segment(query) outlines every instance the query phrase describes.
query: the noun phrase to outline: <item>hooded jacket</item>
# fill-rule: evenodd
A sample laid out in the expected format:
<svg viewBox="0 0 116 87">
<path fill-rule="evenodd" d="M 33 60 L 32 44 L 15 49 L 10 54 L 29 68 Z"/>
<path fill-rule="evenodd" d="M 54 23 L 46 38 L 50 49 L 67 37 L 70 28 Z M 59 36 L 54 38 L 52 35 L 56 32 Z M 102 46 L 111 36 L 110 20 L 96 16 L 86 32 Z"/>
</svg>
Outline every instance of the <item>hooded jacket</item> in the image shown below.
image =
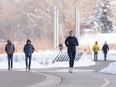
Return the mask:
<svg viewBox="0 0 116 87">
<path fill-rule="evenodd" d="M 68 51 L 75 51 L 76 53 L 76 46 L 79 46 L 79 43 L 76 37 L 74 36 L 68 36 L 65 41 L 65 45 L 68 47 Z"/>
<path fill-rule="evenodd" d="M 106 44 L 104 44 L 102 48 L 103 53 L 107 53 L 109 49 L 108 45 Z"/>
<path fill-rule="evenodd" d="M 28 44 L 28 42 L 24 47 L 24 49 L 23 50 L 26 56 L 31 56 L 35 49 L 34 48 L 32 44 Z"/>
<path fill-rule="evenodd" d="M 93 51 L 94 53 L 98 53 L 99 51 L 99 46 L 100 45 L 97 44 L 93 45 Z"/>
<path fill-rule="evenodd" d="M 5 48 L 5 52 L 8 54 L 13 54 L 15 50 L 15 48 L 13 44 L 11 42 L 10 44 L 6 44 Z"/>
</svg>

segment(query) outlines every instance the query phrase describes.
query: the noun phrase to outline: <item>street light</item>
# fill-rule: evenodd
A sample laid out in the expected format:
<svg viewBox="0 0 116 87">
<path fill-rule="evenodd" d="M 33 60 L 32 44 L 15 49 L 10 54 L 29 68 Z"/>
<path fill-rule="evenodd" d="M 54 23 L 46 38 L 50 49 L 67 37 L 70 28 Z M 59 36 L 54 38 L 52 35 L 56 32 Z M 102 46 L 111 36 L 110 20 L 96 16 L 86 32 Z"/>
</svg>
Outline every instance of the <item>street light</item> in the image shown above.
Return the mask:
<svg viewBox="0 0 116 87">
<path fill-rule="evenodd" d="M 78 37 L 79 39 L 80 33 L 80 19 L 79 10 L 77 4 L 77 0 L 75 0 L 75 27 L 76 37 Z"/>
<path fill-rule="evenodd" d="M 59 15 L 58 10 L 55 6 L 54 9 L 54 48 L 55 50 L 58 46 L 59 42 L 59 28 L 58 30 L 59 26 Z"/>
</svg>

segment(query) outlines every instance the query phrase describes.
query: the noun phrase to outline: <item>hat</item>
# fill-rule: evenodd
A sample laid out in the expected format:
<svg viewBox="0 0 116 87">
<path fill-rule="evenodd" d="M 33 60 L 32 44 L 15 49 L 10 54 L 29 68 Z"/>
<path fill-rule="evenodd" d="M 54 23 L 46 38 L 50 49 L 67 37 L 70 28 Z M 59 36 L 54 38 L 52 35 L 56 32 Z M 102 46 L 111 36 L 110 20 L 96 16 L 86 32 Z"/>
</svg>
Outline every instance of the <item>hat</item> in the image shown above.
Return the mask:
<svg viewBox="0 0 116 87">
<path fill-rule="evenodd" d="M 28 39 L 26 42 L 26 43 L 30 42 L 30 43 L 32 42 Z"/>
<path fill-rule="evenodd" d="M 7 43 L 11 43 L 11 41 L 9 40 L 7 40 Z"/>
</svg>

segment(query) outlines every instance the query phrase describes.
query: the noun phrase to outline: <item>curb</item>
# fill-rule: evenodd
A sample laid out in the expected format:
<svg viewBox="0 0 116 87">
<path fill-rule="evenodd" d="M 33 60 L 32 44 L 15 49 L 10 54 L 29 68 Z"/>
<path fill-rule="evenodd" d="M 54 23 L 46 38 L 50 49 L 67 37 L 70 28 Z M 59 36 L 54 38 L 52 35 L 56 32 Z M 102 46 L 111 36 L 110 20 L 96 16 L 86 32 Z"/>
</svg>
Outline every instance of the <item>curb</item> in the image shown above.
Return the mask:
<svg viewBox="0 0 116 87">
<path fill-rule="evenodd" d="M 44 81 L 34 85 L 28 86 L 29 87 L 49 87 L 47 86 L 51 87 L 49 86 L 55 86 L 59 84 L 60 84 L 61 80 L 61 78 L 57 76 L 50 75 L 42 73 L 36 72 L 37 71 L 33 71 L 31 72 L 38 73 L 45 76 L 46 78 Z"/>
</svg>

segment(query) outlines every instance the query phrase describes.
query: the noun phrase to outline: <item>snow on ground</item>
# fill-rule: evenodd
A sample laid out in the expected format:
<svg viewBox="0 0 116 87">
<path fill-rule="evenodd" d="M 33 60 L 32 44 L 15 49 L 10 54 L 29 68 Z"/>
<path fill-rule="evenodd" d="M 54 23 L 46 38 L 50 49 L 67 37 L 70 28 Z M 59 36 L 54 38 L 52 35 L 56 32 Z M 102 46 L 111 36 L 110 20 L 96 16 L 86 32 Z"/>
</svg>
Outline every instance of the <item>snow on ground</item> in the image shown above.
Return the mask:
<svg viewBox="0 0 116 87">
<path fill-rule="evenodd" d="M 105 73 L 116 74 L 116 62 L 109 64 L 108 66 L 103 69 L 100 70 L 100 72 Z M 107 61 L 110 60 L 116 60 L 116 55 L 112 54 L 114 55 L 111 54 L 115 52 L 113 51 L 109 53 L 107 57 Z M 103 53 L 100 53 L 98 56 L 98 62 L 100 60 L 104 60 Z M 93 55 L 85 55 L 86 57 L 92 60 L 93 60 Z"/>
<path fill-rule="evenodd" d="M 101 70 L 100 72 L 113 74 L 116 74 L 116 62 L 109 64 L 109 66 Z"/>
<path fill-rule="evenodd" d="M 43 69 L 47 68 L 62 67 L 69 67 L 69 62 L 57 62 L 53 63 L 53 61 L 57 55 L 59 53 L 57 52 L 47 50 L 45 51 L 39 52 L 35 52 L 32 57 L 32 63 L 31 68 L 36 68 L 36 69 L 40 68 Z M 109 43 L 113 43 L 113 44 L 115 43 L 116 45 L 116 40 L 115 42 L 114 37 L 116 37 L 116 34 L 101 34 L 91 35 L 87 34 L 82 37 L 81 37 L 80 41 L 79 41 L 81 45 L 89 46 L 87 45 L 91 46 L 96 42 L 94 41 L 98 41 L 100 45 L 104 45 L 103 44 L 106 40 Z M 93 60 L 93 55 L 87 55 L 85 52 L 84 54 L 79 61 L 76 61 L 74 67 L 88 67 L 96 64 Z M 14 56 L 14 60 L 13 60 L 14 62 L 13 67 L 14 69 L 18 69 L 25 68 L 25 55 L 22 53 L 15 53 Z M 101 70 L 100 72 L 107 73 L 109 73 L 116 74 L 116 62 L 115 62 L 113 63 L 112 63 L 107 67 Z M 7 61 L 7 55 L 5 54 L 1 54 L 0 57 L 0 69 L 7 69 L 8 66 Z M 108 54 L 108 56 L 107 60 L 116 60 L 116 51 L 114 50 L 110 50 Z M 103 54 L 101 51 L 98 56 L 98 60 L 103 60 Z"/>
<path fill-rule="evenodd" d="M 57 51 L 56 53 L 54 52 L 49 53 L 45 51 L 46 52 L 39 53 L 41 52 L 37 53 L 34 53 L 32 57 L 32 63 L 31 68 L 39 68 L 43 69 L 47 68 L 62 67 L 69 67 L 69 62 L 57 62 L 53 63 L 53 61 L 57 55 L 58 53 Z M 14 60 L 13 64 L 13 68 L 15 69 L 18 69 L 25 68 L 25 55 L 22 53 L 16 53 L 15 55 L 14 53 L 13 62 Z M 87 67 L 95 64 L 96 63 L 91 60 L 92 59 L 82 57 L 80 60 L 75 62 L 75 66 L 73 67 L 81 67 L 79 66 L 83 67 L 83 66 Z M 8 67 L 7 59 L 7 55 L 5 54 L 6 55 L 2 54 L 4 55 L 0 55 L 0 69 L 7 69 Z"/>
<path fill-rule="evenodd" d="M 54 58 L 56 57 L 58 53 L 56 52 L 57 53 L 53 52 L 50 53 L 44 52 L 39 53 L 41 52 L 37 53 L 34 53 L 32 57 L 32 63 L 31 68 L 34 69 L 44 69 L 48 68 L 63 67 L 69 67 L 69 62 L 57 62 L 53 63 Z M 75 67 L 88 67 L 96 64 L 93 60 L 93 55 L 91 55 L 83 54 L 80 60 L 75 62 L 74 68 Z M 24 69 L 25 67 L 25 55 L 22 53 L 15 53 L 14 55 L 13 62 L 14 60 L 13 65 L 13 69 Z M 109 73 L 116 74 L 116 62 L 114 63 L 112 63 L 107 67 L 101 70 L 100 72 L 107 73 Z M 0 54 L 0 69 L 7 69 L 8 67 L 7 59 L 7 55 L 6 54 L 2 54 L 1 56 Z M 107 60 L 116 60 L 116 55 L 113 55 L 111 54 L 115 52 L 113 51 L 109 53 L 108 56 Z M 103 60 L 103 53 L 100 53 L 98 56 L 98 60 Z"/>
<path fill-rule="evenodd" d="M 90 47 L 88 48 L 92 48 L 92 47 L 96 40 L 97 41 L 98 41 L 99 46 L 100 44 L 100 49 L 102 47 L 105 41 L 107 41 L 109 45 L 110 44 L 116 44 L 116 40 L 113 39 L 116 37 L 116 34 L 114 33 L 109 33 L 111 34 L 107 33 L 102 33 L 104 34 L 99 33 L 97 34 L 86 34 L 82 37 L 80 39 L 80 45 Z M 107 73 L 116 74 L 116 62 L 109 64 L 109 66 L 101 70 L 100 72 Z M 110 50 L 108 54 L 108 56 L 107 60 L 116 60 L 116 50 Z M 100 51 L 98 60 L 103 60 L 104 56 L 103 58 L 103 53 Z M 93 59 L 94 58 L 90 55 L 86 55 L 86 57 L 91 59 L 92 61 Z"/>
</svg>

